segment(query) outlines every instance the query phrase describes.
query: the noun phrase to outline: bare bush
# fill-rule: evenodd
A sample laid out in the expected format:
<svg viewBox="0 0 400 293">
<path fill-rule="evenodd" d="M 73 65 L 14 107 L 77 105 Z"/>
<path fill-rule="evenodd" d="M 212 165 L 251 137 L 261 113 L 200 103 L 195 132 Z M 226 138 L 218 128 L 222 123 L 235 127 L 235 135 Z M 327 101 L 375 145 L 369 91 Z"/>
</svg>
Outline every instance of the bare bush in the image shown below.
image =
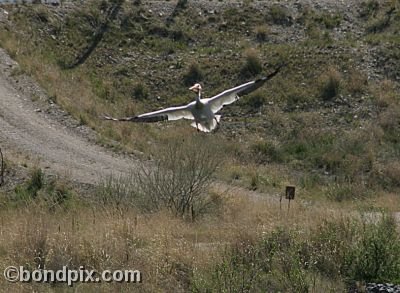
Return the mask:
<svg viewBox="0 0 400 293">
<path fill-rule="evenodd" d="M 204 211 L 212 201 L 207 194 L 207 189 L 211 183 L 215 172 L 222 161 L 222 157 L 216 142 L 212 141 L 213 138 L 199 137 L 170 142 L 155 154 L 154 162 L 147 165 L 143 164 L 140 168 L 133 170 L 129 177 L 111 178 L 103 183 L 105 184 L 99 189 L 103 199 L 114 201 L 116 206 L 121 207 L 132 205 L 141 210 L 147 212 L 154 212 L 166 208 L 173 212 L 176 216 L 183 217 L 190 216 L 193 218 Z"/>
</svg>

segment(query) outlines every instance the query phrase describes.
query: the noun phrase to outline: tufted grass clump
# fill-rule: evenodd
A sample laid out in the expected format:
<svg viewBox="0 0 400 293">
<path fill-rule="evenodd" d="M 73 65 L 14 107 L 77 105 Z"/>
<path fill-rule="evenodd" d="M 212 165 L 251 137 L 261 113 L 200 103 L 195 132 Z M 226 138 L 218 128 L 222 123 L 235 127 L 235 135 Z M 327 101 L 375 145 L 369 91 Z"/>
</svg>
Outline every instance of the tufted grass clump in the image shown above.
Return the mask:
<svg viewBox="0 0 400 293">
<path fill-rule="evenodd" d="M 272 5 L 270 9 L 267 16 L 267 20 L 268 20 L 275 24 L 280 25 L 291 25 L 292 23 L 292 18 L 287 8 L 284 7 L 280 5 Z"/>
<path fill-rule="evenodd" d="M 262 65 L 261 61 L 258 56 L 257 52 L 254 50 L 247 50 L 245 53 L 245 59 L 241 69 L 240 72 L 241 77 L 245 79 L 251 78 L 262 72 Z"/>
<path fill-rule="evenodd" d="M 184 83 L 186 86 L 190 86 L 197 82 L 199 82 L 203 80 L 204 76 L 204 74 L 202 70 L 198 64 L 196 63 L 191 63 L 186 73 L 184 74 L 183 79 Z"/>
<path fill-rule="evenodd" d="M 149 94 L 147 87 L 142 83 L 136 83 L 133 88 L 133 97 L 137 100 L 144 100 L 148 98 Z"/>
<path fill-rule="evenodd" d="M 326 72 L 325 72 L 320 76 L 319 80 L 318 91 L 319 97 L 326 101 L 332 100 L 333 98 L 337 97 L 340 92 L 342 83 L 342 77 L 339 71 L 333 67 L 329 67 Z"/>
<path fill-rule="evenodd" d="M 255 33 L 256 40 L 261 43 L 266 42 L 268 39 L 268 35 L 270 34 L 270 30 L 267 26 L 263 25 L 259 25 L 261 26 L 257 26 L 254 31 Z"/>
</svg>

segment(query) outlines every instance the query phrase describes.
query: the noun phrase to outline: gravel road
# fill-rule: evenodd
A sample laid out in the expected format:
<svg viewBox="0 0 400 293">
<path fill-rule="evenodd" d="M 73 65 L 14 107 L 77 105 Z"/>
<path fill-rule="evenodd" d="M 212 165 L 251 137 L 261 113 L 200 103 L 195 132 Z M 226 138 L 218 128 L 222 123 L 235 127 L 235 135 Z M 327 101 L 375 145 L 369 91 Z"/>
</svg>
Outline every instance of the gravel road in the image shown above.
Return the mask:
<svg viewBox="0 0 400 293">
<path fill-rule="evenodd" d="M 95 144 L 85 137 L 80 130 L 69 127 L 56 119 L 54 119 L 55 115 L 49 115 L 37 107 L 30 94 L 28 88 L 34 88 L 39 86 L 32 85 L 33 81 L 17 83 L 18 86 L 10 80 L 13 71 L 18 65 L 6 54 L 4 50 L 0 48 L 0 146 L 6 152 L 10 150 L 27 154 L 31 157 L 37 159 L 40 167 L 46 169 L 47 173 L 67 176 L 76 182 L 93 184 L 98 181 L 101 176 L 106 176 L 110 174 L 120 174 L 134 167 L 138 162 L 129 157 L 123 158 Z M 26 88 L 20 90 L 21 86 Z"/>
</svg>

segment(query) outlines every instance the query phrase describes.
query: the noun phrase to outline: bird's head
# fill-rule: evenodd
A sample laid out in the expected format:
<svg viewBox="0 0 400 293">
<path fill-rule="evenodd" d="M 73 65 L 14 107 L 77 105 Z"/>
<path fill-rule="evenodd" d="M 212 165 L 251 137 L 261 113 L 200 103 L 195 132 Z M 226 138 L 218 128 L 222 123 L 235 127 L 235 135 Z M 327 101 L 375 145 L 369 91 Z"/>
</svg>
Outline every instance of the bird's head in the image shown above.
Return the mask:
<svg viewBox="0 0 400 293">
<path fill-rule="evenodd" d="M 188 89 L 197 93 L 199 93 L 202 89 L 201 85 L 198 83 L 195 84 L 191 87 Z"/>
</svg>

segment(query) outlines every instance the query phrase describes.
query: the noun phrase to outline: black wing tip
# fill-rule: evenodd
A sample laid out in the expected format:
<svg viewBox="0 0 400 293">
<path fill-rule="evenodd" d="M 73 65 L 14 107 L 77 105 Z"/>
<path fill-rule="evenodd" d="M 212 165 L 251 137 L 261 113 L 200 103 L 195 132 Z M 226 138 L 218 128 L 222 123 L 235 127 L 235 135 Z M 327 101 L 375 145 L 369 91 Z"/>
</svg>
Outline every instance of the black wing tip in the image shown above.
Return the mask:
<svg viewBox="0 0 400 293">
<path fill-rule="evenodd" d="M 152 117 L 144 117 L 136 116 L 121 118 L 115 118 L 111 116 L 107 115 L 103 115 L 102 117 L 101 115 L 101 119 L 110 121 L 135 122 L 148 123 L 164 121 L 168 120 L 168 115 L 163 115 Z"/>
<path fill-rule="evenodd" d="M 160 116 L 148 117 L 144 117 L 136 116 L 133 121 L 136 122 L 150 123 L 163 121 L 167 121 L 168 119 L 168 115 L 158 115 Z"/>
<path fill-rule="evenodd" d="M 281 64 L 270 74 L 264 77 L 260 78 L 256 80 L 255 79 L 255 83 L 261 82 L 265 82 L 265 81 L 269 80 L 279 73 L 281 69 L 285 66 L 287 65 L 284 63 Z"/>
<path fill-rule="evenodd" d="M 115 118 L 111 116 L 107 115 L 103 115 L 102 117 L 101 115 L 101 119 L 105 120 L 114 121 L 134 121 L 136 117 L 137 116 L 131 117 L 119 118 Z"/>
</svg>

